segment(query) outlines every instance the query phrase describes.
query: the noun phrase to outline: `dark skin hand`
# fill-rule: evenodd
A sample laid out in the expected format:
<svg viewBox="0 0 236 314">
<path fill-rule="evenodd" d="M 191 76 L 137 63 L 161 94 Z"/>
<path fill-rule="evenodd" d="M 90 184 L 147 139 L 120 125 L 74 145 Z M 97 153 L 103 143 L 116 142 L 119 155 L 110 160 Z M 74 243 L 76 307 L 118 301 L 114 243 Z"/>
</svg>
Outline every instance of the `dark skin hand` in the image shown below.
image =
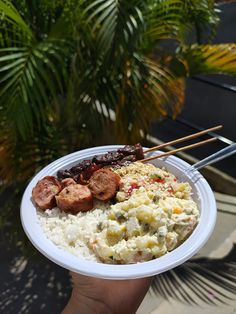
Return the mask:
<svg viewBox="0 0 236 314">
<path fill-rule="evenodd" d="M 72 276 L 73 286 L 72 294 L 70 299 L 62 314 L 121 314 L 134 314 L 137 310 L 146 294 L 150 286 L 153 277 L 129 280 L 109 280 L 90 277 L 74 273 L 71 273 Z"/>
</svg>

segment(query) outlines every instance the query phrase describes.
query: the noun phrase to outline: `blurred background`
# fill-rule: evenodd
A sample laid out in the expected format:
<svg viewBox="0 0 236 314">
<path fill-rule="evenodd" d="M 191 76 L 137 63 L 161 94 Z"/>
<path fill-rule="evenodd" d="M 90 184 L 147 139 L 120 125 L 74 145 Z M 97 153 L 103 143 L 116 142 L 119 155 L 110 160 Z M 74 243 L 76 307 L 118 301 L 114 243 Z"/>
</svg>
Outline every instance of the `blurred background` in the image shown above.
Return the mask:
<svg viewBox="0 0 236 314">
<path fill-rule="evenodd" d="M 52 161 L 67 154 L 87 147 L 109 144 L 133 144 L 139 142 L 143 145 L 152 146 L 220 124 L 224 127 L 218 132 L 210 135 L 219 137 L 216 142 L 177 155 L 191 164 L 234 142 L 236 138 L 235 124 L 236 112 L 236 1 L 182 1 L 178 0 L 156 1 L 105 1 L 20 0 L 14 1 L 0 0 L 0 151 L 0 238 L 1 264 L 0 311 L 4 313 L 60 313 L 69 298 L 71 285 L 67 271 L 52 263 L 36 251 L 26 238 L 20 223 L 20 203 L 23 192 L 31 178 L 41 169 Z M 156 278 L 149 292 L 138 313 L 180 313 L 199 312 L 199 306 L 204 313 L 234 313 L 236 306 L 235 300 L 236 284 L 235 244 L 236 184 L 236 154 L 201 171 L 215 191 L 218 210 L 218 220 L 213 236 L 198 256 L 181 266 Z"/>
</svg>

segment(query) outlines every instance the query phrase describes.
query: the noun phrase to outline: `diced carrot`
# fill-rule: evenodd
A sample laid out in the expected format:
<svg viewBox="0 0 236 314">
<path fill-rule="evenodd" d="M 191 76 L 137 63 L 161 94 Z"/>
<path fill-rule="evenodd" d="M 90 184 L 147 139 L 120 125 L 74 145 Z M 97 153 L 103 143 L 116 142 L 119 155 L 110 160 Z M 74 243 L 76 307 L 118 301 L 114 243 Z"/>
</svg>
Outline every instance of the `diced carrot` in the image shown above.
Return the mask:
<svg viewBox="0 0 236 314">
<path fill-rule="evenodd" d="M 175 214 L 181 214 L 183 212 L 182 208 L 178 207 L 174 207 L 172 210 L 172 213 Z"/>
</svg>

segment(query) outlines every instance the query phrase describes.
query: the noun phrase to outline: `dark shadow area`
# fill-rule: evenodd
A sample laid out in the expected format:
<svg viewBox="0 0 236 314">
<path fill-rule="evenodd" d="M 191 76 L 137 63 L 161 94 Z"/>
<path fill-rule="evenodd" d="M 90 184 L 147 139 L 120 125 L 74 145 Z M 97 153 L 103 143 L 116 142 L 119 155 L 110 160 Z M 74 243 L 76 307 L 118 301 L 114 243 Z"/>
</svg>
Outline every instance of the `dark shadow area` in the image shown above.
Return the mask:
<svg viewBox="0 0 236 314">
<path fill-rule="evenodd" d="M 2 241 L 1 246 L 1 262 L 0 275 L 1 279 L 0 292 L 0 312 L 5 314 L 48 313 L 60 313 L 65 306 L 70 295 L 71 285 L 68 271 L 56 265 L 38 253 L 33 257 L 23 257 L 21 252 L 15 247 L 10 249 Z"/>
</svg>

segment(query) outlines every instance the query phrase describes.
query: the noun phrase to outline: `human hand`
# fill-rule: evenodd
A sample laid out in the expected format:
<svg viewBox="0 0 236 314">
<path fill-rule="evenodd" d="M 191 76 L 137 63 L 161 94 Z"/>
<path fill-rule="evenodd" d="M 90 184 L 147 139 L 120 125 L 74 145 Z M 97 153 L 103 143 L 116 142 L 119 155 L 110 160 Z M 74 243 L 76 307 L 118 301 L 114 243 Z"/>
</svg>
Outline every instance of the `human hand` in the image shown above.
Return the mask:
<svg viewBox="0 0 236 314">
<path fill-rule="evenodd" d="M 71 273 L 72 276 L 73 286 L 72 294 L 70 299 L 62 314 L 93 314 L 97 313 L 104 314 L 134 314 L 137 310 L 146 294 L 151 284 L 152 277 L 129 280 L 111 280 L 89 277 L 75 273 Z"/>
</svg>

